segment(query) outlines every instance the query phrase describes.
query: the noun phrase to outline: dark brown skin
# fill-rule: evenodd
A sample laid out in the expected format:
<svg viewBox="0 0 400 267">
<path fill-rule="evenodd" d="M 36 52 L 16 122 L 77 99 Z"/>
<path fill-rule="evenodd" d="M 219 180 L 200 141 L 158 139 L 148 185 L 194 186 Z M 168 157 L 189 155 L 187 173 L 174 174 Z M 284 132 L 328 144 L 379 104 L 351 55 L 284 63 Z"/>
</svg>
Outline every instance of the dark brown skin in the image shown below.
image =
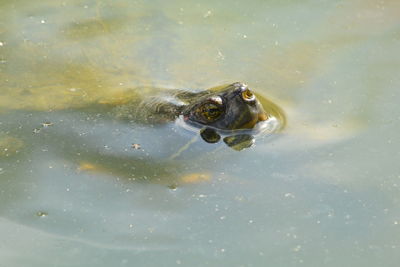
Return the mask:
<svg viewBox="0 0 400 267">
<path fill-rule="evenodd" d="M 215 92 L 211 91 L 192 103 L 184 107 L 181 113 L 183 115 L 185 122 L 201 127 L 206 126 L 219 130 L 228 130 L 251 129 L 259 122 L 269 119 L 268 117 L 259 101 L 258 101 L 256 97 L 248 88 L 244 83 L 233 83 Z"/>
<path fill-rule="evenodd" d="M 254 141 L 252 134 L 248 130 L 252 130 L 259 122 L 268 120 L 269 118 L 262 105 L 257 98 L 245 84 L 237 82 L 231 84 L 196 92 L 185 90 L 174 90 L 169 93 L 164 90 L 154 91 L 149 98 L 141 99 L 132 102 L 118 107 L 114 110 L 117 117 L 124 118 L 137 122 L 156 124 L 172 121 L 181 116 L 184 122 L 193 126 L 199 129 L 200 136 L 208 143 L 217 143 L 222 139 L 226 144 L 236 150 L 240 150 L 252 145 Z"/>
</svg>

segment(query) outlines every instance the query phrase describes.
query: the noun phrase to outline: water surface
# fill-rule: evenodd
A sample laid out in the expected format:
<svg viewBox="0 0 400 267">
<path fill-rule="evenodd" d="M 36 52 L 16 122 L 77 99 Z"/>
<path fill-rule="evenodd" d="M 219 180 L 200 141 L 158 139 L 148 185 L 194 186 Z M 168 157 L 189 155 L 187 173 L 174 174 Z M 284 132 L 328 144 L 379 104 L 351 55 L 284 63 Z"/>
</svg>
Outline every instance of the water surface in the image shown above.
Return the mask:
<svg viewBox="0 0 400 267">
<path fill-rule="evenodd" d="M 399 129 L 400 26 L 398 1 L 255 1 L 248 3 L 237 1 L 202 2 L 164 1 L 45 1 L 36 2 L 19 0 L 0 2 L 0 235 L 0 266 L 176 266 L 397 266 L 400 256 L 399 142 L 397 136 Z M 177 156 L 171 157 L 193 138 L 193 134 L 181 130 L 174 123 L 153 126 L 117 121 L 101 110 L 86 112 L 85 108 L 95 103 L 121 100 L 130 89 L 145 86 L 164 88 L 206 88 L 234 81 L 244 81 L 253 89 L 280 105 L 287 114 L 287 126 L 282 133 L 258 139 L 252 148 L 237 152 L 225 146 L 212 146 L 198 140 Z M 142 149 L 132 149 L 132 143 L 139 143 Z M 175 188 L 169 185 L 185 180 Z"/>
</svg>

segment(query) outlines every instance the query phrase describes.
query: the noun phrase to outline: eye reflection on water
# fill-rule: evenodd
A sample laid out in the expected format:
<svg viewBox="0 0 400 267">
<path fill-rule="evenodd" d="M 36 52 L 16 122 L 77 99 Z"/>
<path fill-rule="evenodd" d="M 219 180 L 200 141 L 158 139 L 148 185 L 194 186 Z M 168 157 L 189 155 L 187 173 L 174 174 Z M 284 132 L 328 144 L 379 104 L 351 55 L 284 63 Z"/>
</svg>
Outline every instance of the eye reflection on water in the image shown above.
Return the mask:
<svg viewBox="0 0 400 267">
<path fill-rule="evenodd" d="M 38 266 L 43 264 L 89 266 L 139 265 L 158 266 L 188 265 L 193 266 L 397 266 L 400 235 L 398 171 L 398 133 L 399 41 L 396 35 L 399 7 L 396 1 L 360 1 L 317 3 L 259 1 L 244 4 L 224 1 L 216 3 L 208 1 L 195 4 L 178 1 L 149 3 L 142 1 L 43 1 L 36 3 L 21 0 L 0 2 L 0 145 L 0 256 L 2 263 L 11 266 Z M 208 88 L 233 81 L 246 81 L 254 91 L 282 107 L 287 117 L 286 125 L 280 133 L 256 137 L 254 145 L 240 151 L 229 148 L 223 141 L 210 145 L 172 122 L 152 125 L 117 120 L 104 110 L 90 110 L 91 105 L 125 103 L 132 88 Z"/>
</svg>

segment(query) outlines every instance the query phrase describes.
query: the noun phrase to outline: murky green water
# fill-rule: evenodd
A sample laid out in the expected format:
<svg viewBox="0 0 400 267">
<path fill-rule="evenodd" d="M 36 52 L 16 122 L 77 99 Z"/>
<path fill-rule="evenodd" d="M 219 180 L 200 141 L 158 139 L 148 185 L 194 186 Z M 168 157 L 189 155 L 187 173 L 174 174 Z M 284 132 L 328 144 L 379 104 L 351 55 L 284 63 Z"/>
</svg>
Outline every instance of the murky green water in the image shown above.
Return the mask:
<svg viewBox="0 0 400 267">
<path fill-rule="evenodd" d="M 398 138 L 400 114 L 399 102 L 400 70 L 400 3 L 396 1 L 355 0 L 349 1 L 197 1 L 41 1 L 20 1 L 0 1 L 0 266 L 370 266 L 397 266 L 400 259 L 400 147 Z M 254 89 L 282 106 L 288 117 L 287 126 L 282 133 L 258 139 L 252 148 L 238 152 L 223 146 L 214 146 L 198 141 L 171 160 L 172 155 L 193 138 L 193 134 L 182 131 L 173 123 L 153 127 L 121 122 L 100 111 L 90 112 L 80 109 L 102 101 L 120 101 L 128 89 L 143 86 L 167 88 L 205 88 L 233 81 L 245 81 Z M 174 189 L 167 186 L 177 181 L 185 181 Z M 132 143 L 139 143 L 142 149 L 132 149 Z"/>
</svg>

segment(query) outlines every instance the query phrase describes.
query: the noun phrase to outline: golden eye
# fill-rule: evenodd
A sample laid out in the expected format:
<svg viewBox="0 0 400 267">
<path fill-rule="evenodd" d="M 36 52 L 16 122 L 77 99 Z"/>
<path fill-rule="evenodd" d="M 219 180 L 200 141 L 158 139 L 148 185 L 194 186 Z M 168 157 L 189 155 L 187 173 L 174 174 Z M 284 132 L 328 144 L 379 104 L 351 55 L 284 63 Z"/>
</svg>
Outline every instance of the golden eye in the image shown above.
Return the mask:
<svg viewBox="0 0 400 267">
<path fill-rule="evenodd" d="M 248 101 L 254 101 L 255 99 L 255 95 L 248 89 L 245 90 L 241 93 L 243 100 Z"/>
<path fill-rule="evenodd" d="M 200 109 L 200 111 L 203 117 L 209 121 L 212 121 L 218 118 L 222 113 L 220 107 L 212 103 L 206 103 L 208 104 L 204 104 Z"/>
</svg>

